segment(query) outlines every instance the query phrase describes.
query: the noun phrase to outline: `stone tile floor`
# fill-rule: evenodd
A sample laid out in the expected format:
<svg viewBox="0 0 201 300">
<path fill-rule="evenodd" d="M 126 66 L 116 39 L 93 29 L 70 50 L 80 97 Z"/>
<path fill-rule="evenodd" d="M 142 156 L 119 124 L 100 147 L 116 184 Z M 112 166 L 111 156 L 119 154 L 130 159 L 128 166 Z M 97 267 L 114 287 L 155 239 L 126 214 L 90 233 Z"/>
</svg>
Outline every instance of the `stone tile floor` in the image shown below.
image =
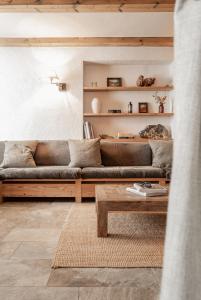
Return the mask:
<svg viewBox="0 0 201 300">
<path fill-rule="evenodd" d="M 161 269 L 143 268 L 112 269 L 104 268 L 81 268 L 51 269 L 51 264 L 62 227 L 72 205 L 77 205 L 71 202 L 55 200 L 44 201 L 43 199 L 21 201 L 14 201 L 9 199 L 0 205 L 0 300 L 79 300 L 157 300 L 159 292 L 161 276 Z"/>
</svg>

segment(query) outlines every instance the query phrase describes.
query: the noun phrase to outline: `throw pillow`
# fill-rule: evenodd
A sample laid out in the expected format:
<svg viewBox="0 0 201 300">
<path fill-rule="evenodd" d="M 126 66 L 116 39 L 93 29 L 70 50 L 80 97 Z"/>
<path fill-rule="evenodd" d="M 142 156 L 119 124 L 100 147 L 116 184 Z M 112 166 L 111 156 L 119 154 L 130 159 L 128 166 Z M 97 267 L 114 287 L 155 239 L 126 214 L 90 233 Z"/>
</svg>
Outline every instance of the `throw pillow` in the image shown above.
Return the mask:
<svg viewBox="0 0 201 300">
<path fill-rule="evenodd" d="M 101 165 L 100 141 L 100 139 L 88 139 L 90 140 L 84 139 L 86 140 L 69 140 L 68 144 L 69 144 L 70 157 L 71 161 L 69 165 L 69 167 L 100 167 Z"/>
<path fill-rule="evenodd" d="M 36 146 L 37 143 L 31 142 L 23 142 L 23 145 L 19 142 L 5 142 L 5 146 L 4 157 L 1 167 L 6 168 L 27 168 L 36 167 L 35 160 L 34 162 L 33 156 Z"/>
<path fill-rule="evenodd" d="M 173 153 L 173 144 L 172 140 L 167 141 L 161 140 L 149 140 L 149 143 L 151 147 L 153 156 L 152 165 L 154 167 L 166 168 L 169 167 L 169 169 L 172 165 Z"/>
<path fill-rule="evenodd" d="M 68 143 L 69 142 L 60 140 L 54 141 L 42 141 L 38 143 L 34 157 L 37 166 L 61 166 L 68 165 L 70 162 L 70 155 L 69 150 Z"/>
</svg>

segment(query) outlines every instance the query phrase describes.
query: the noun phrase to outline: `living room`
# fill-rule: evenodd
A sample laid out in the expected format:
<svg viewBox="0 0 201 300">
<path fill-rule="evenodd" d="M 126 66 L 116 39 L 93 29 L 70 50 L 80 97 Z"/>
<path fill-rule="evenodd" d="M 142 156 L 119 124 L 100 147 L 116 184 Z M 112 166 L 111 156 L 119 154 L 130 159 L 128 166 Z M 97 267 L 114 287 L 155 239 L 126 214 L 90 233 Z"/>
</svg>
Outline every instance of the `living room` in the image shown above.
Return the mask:
<svg viewBox="0 0 201 300">
<path fill-rule="evenodd" d="M 189 260 L 188 247 L 197 227 L 195 220 L 199 219 L 199 204 L 196 200 L 192 211 L 191 198 L 199 199 L 199 154 L 200 118 L 199 89 L 200 43 L 189 49 L 188 44 L 200 39 L 198 31 L 201 7 L 199 2 L 190 4 L 180 0 L 176 3 L 172 0 L 157 1 L 151 0 L 138 1 L 134 0 L 39 1 L 14 0 L 10 2 L 0 0 L 0 85 L 1 89 L 0 148 L 0 223 L 0 299 L 38 300 L 53 299 L 111 299 L 162 300 L 199 299 L 199 291 L 186 278 L 186 274 L 195 268 L 196 262 Z M 193 276 L 196 283 L 199 271 Z M 192 241 L 192 250 L 196 241 L 196 237 Z M 195 87 L 194 92 L 189 89 L 190 85 Z M 189 133 L 189 142 L 184 138 Z M 189 105 L 189 96 L 193 101 Z M 179 199 L 185 200 L 180 205 Z"/>
</svg>

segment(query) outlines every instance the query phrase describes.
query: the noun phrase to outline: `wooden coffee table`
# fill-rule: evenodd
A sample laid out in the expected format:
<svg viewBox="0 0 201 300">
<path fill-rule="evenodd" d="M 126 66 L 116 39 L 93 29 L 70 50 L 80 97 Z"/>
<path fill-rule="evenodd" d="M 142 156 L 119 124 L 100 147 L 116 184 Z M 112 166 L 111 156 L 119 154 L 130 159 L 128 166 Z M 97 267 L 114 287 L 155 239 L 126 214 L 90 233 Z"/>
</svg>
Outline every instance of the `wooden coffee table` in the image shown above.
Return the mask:
<svg viewBox="0 0 201 300">
<path fill-rule="evenodd" d="M 166 214 L 167 212 L 168 200 L 168 196 L 146 197 L 140 196 L 130 192 L 126 191 L 126 187 L 130 185 L 107 185 L 104 184 L 100 185 L 96 185 L 96 199 L 97 221 L 97 237 L 107 237 L 108 231 L 108 212 L 120 212 L 133 211 L 137 213 L 162 214 Z"/>
</svg>

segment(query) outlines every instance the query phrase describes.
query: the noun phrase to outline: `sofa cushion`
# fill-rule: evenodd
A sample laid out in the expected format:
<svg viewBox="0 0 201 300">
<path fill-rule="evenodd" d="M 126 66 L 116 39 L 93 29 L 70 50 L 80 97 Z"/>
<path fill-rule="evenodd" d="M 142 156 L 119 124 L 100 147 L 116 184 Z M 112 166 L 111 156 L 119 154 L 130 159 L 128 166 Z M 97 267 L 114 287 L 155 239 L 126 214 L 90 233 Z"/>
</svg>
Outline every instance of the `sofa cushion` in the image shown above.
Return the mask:
<svg viewBox="0 0 201 300">
<path fill-rule="evenodd" d="M 173 154 L 173 144 L 172 140 L 167 141 L 161 140 L 149 140 L 150 145 L 152 150 L 153 155 L 153 159 L 152 166 L 155 167 L 168 168 L 166 167 L 171 168 L 172 164 Z"/>
<path fill-rule="evenodd" d="M 81 176 L 86 179 L 89 178 L 162 178 L 165 176 L 164 171 L 160 168 L 155 168 L 151 166 L 138 166 L 134 167 L 113 167 L 95 168 L 89 167 L 87 168 L 83 168 L 82 171 Z"/>
<path fill-rule="evenodd" d="M 0 167 L 0 180 L 3 180 L 4 177 L 3 174 L 4 169 Z"/>
<path fill-rule="evenodd" d="M 66 166 L 39 166 L 41 167 L 31 168 L 12 168 L 0 170 L 0 178 L 5 180 L 8 179 L 76 179 L 80 178 L 81 173 L 81 169 L 77 168 L 69 168 Z"/>
<path fill-rule="evenodd" d="M 34 154 L 36 147 L 36 143 L 32 142 L 22 142 L 24 143 L 16 142 L 5 142 L 5 146 L 4 157 L 1 167 L 6 168 L 31 168 L 36 167 L 35 160 L 34 162 L 33 155 Z"/>
<path fill-rule="evenodd" d="M 71 161 L 69 165 L 71 167 L 97 167 L 101 166 L 101 161 L 100 144 L 100 140 L 98 139 L 86 139 L 82 140 L 69 140 L 70 159 Z"/>
<path fill-rule="evenodd" d="M 0 166 L 3 161 L 4 155 L 5 146 L 5 142 L 1 141 L 0 142 Z"/>
<path fill-rule="evenodd" d="M 123 143 L 119 142 L 113 142 L 101 141 L 101 148 L 102 164 L 105 166 L 151 166 L 152 162 L 152 154 L 150 146 L 148 143 L 134 142 Z"/>
<path fill-rule="evenodd" d="M 70 155 L 69 151 L 68 142 L 66 141 L 58 140 L 56 141 L 42 141 L 38 142 L 38 143 L 34 157 L 36 164 L 36 165 L 43 166 L 64 166 L 69 164 L 70 160 Z"/>
</svg>

